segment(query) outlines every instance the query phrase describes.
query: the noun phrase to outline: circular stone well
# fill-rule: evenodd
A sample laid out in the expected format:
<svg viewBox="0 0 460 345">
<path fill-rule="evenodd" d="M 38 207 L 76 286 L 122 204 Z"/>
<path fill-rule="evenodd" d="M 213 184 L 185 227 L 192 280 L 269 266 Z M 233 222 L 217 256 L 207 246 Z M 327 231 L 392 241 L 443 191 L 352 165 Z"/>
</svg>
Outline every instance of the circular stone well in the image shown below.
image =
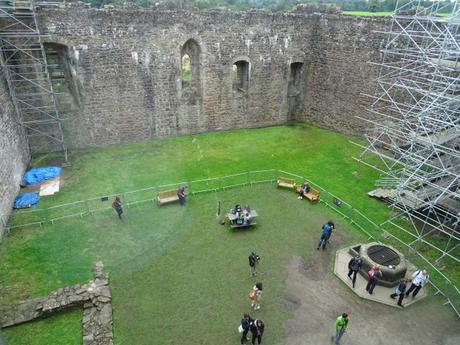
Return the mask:
<svg viewBox="0 0 460 345">
<path fill-rule="evenodd" d="M 379 281 L 379 285 L 390 287 L 396 286 L 403 277 L 404 279 L 407 269 L 406 261 L 403 254 L 400 253 L 395 249 L 389 246 L 377 243 L 369 243 L 355 246 L 350 249 L 350 254 L 355 256 L 360 255 L 362 262 L 362 268 L 360 273 L 367 278 L 367 271 L 374 267 L 379 267 L 383 275 L 382 279 Z"/>
</svg>

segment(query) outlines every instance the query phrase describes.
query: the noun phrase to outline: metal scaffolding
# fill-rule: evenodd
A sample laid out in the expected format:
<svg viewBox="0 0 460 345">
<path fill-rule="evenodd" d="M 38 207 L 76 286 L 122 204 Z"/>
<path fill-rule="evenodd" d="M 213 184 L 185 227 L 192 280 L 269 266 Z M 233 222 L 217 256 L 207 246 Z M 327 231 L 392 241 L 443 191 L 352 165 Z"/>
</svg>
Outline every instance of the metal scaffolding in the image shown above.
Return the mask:
<svg viewBox="0 0 460 345">
<path fill-rule="evenodd" d="M 62 151 L 67 161 L 67 152 L 62 127 L 62 120 L 57 108 L 55 94 L 50 77 L 43 41 L 46 36 L 40 33 L 37 21 L 36 6 L 49 4 L 45 2 L 38 3 L 32 0 L 0 0 L 0 62 L 5 75 L 9 90 L 19 121 L 25 130 L 31 158 L 37 153 L 45 153 L 53 151 Z"/>
<path fill-rule="evenodd" d="M 386 43 L 382 50 L 383 55 L 377 80 L 377 92 L 372 96 L 372 103 L 367 116 L 362 118 L 372 129 L 366 134 L 366 144 L 361 146 L 363 150 L 356 159 L 380 171 L 381 177 L 376 184 L 379 188 L 370 193 L 389 202 L 394 212 L 390 219 L 381 224 L 382 229 L 402 240 L 417 251 L 428 249 L 434 266 L 444 259 L 460 262 L 460 86 L 459 80 L 460 66 L 460 2 L 425 2 L 414 0 L 399 2 L 392 16 L 391 26 L 386 34 Z M 448 16 L 440 14 L 449 6 L 453 6 Z"/>
</svg>

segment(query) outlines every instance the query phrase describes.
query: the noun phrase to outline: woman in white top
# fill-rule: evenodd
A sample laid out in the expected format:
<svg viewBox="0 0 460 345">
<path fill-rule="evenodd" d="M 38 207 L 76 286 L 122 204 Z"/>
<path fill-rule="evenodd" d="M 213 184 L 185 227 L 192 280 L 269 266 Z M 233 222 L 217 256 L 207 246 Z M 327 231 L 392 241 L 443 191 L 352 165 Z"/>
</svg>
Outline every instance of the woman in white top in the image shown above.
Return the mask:
<svg viewBox="0 0 460 345">
<path fill-rule="evenodd" d="M 413 290 L 413 295 L 411 296 L 415 297 L 423 286 L 428 282 L 429 278 L 429 276 L 426 269 L 422 269 L 424 270 L 417 270 L 412 276 L 412 282 L 411 286 L 407 292 L 406 293 L 406 297 L 408 297 Z"/>
</svg>

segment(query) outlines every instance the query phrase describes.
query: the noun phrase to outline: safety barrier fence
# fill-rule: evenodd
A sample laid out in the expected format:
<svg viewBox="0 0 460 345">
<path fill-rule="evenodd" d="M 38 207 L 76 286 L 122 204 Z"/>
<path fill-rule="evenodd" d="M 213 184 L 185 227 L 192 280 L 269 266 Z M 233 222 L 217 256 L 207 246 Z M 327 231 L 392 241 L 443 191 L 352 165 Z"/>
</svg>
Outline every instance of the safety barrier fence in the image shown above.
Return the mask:
<svg viewBox="0 0 460 345">
<path fill-rule="evenodd" d="M 114 193 L 49 207 L 14 211 L 7 222 L 2 218 L 7 232 L 17 228 L 28 227 L 41 227 L 47 223 L 53 224 L 64 219 L 77 217 L 82 218 L 86 216 L 102 212 L 112 212 L 111 202 L 115 196 L 119 196 L 122 200 L 124 206 L 129 208 L 142 203 L 156 202 L 156 192 L 170 190 L 176 190 L 182 185 L 187 185 L 187 194 L 192 196 L 197 194 L 222 191 L 227 189 L 253 185 L 263 183 L 276 183 L 277 177 L 284 177 L 293 179 L 299 182 L 306 181 L 321 193 L 320 202 L 347 220 L 361 231 L 367 238 L 380 243 L 391 245 L 398 249 L 411 261 L 419 265 L 429 265 L 431 278 L 430 283 L 436 294 L 442 294 L 446 300 L 445 304 L 450 305 L 460 318 L 460 289 L 424 255 L 416 251 L 400 238 L 390 233 L 382 231 L 380 226 L 354 207 L 307 178 L 303 176 L 280 170 L 270 169 L 266 170 L 252 171 L 219 177 L 153 186 L 141 189 L 118 193 Z"/>
</svg>

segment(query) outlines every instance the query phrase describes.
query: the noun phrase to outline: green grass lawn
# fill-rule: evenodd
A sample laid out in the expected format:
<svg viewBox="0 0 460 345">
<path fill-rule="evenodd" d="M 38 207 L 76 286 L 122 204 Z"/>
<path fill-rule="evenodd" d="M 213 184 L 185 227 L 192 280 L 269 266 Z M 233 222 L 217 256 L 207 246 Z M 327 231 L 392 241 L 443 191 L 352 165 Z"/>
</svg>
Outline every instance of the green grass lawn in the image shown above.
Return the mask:
<svg viewBox="0 0 460 345">
<path fill-rule="evenodd" d="M 2 288 L 14 285 L 16 289 L 2 295 L 1 303 L 8 302 L 12 299 L 41 295 L 60 287 L 89 279 L 95 258 L 99 255 L 110 274 L 114 313 L 114 327 L 117 344 L 176 344 L 180 343 L 201 344 L 231 344 L 238 340 L 233 326 L 238 324 L 241 314 L 249 308 L 248 292 L 257 279 L 263 281 L 266 287 L 264 308 L 259 315 L 267 324 L 276 325 L 291 317 L 291 311 L 283 305 L 285 278 L 284 267 L 293 255 L 310 256 L 319 237 L 321 224 L 331 218 L 337 219 L 333 212 L 320 204 L 313 205 L 304 200 L 300 202 L 292 191 L 278 189 L 272 184 L 261 184 L 250 187 L 230 189 L 223 192 L 200 194 L 189 198 L 186 208 L 176 204 L 159 207 L 151 203 L 145 203 L 125 210 L 125 220 L 119 221 L 111 211 L 79 220 L 69 220 L 46 226 L 42 231 L 18 230 L 7 239 L 0 269 L 3 278 Z M 259 212 L 256 228 L 249 231 L 233 231 L 217 222 L 216 209 L 217 201 L 221 202 L 223 212 L 229 210 L 235 202 L 248 203 Z M 12 344 L 47 344 L 46 337 L 31 341 L 31 334 L 37 330 L 29 325 L 8 329 L 6 334 Z M 249 277 L 247 255 L 254 249 L 263 257 L 259 275 L 256 279 Z M 51 322 L 40 326 L 44 333 L 57 334 L 62 327 L 75 331 L 75 318 L 71 317 L 56 325 Z M 360 241 L 350 224 L 338 217 L 335 224 L 349 241 Z M 271 330 L 267 344 L 281 343 L 284 336 L 283 329 Z M 59 344 L 79 344 L 81 339 L 63 338 Z M 213 320 L 211 330 L 207 320 Z"/>
<path fill-rule="evenodd" d="M 71 167 L 64 170 L 64 186 L 58 194 L 49 198 L 43 198 L 40 202 L 39 209 L 96 196 L 116 193 L 170 183 L 223 176 L 248 171 L 266 169 L 279 169 L 303 175 L 346 201 L 353 201 L 356 208 L 365 209 L 378 221 L 386 218 L 385 205 L 369 198 L 364 194 L 373 188 L 377 173 L 352 159 L 352 155 L 359 155 L 360 149 L 349 142 L 353 138 L 306 125 L 297 125 L 248 130 L 231 131 L 173 138 L 127 145 L 116 145 L 100 149 L 92 149 L 70 152 Z M 359 176 L 352 175 L 353 171 L 359 171 Z"/>
<path fill-rule="evenodd" d="M 279 325 L 291 316 L 291 311 L 281 302 L 285 285 L 284 267 L 293 255 L 310 256 L 323 222 L 333 217 L 347 243 L 364 241 L 360 231 L 322 204 L 312 205 L 305 201 L 299 201 L 291 191 L 280 190 L 270 183 L 194 195 L 189 198 L 187 206 L 167 205 L 160 208 L 152 203 L 145 203 L 125 209 L 125 218 L 121 223 L 110 210 L 81 218 L 72 218 L 39 227 L 15 229 L 8 235 L 0 248 L 0 306 L 26 298 L 45 294 L 57 288 L 85 281 L 91 278 L 94 261 L 99 255 L 110 273 L 114 312 L 115 344 L 230 344 L 239 341 L 235 331 L 242 313 L 248 309 L 248 291 L 255 281 L 248 276 L 247 256 L 254 248 L 263 256 L 260 279 L 266 286 L 265 305 L 260 315 L 268 324 Z M 105 195 L 153 186 L 264 169 L 281 169 L 305 176 L 363 212 L 376 222 L 384 221 L 389 213 L 386 205 L 368 197 L 366 193 L 374 187 L 373 182 L 378 176 L 376 172 L 351 159 L 361 151 L 349 142 L 351 138 L 307 125 L 298 125 L 205 134 L 71 152 L 72 166 L 64 169 L 62 189 L 59 194 L 40 200 L 40 209 L 99 195 Z M 257 227 L 251 231 L 233 232 L 217 223 L 216 212 L 218 201 L 224 213 L 237 202 L 250 203 L 260 214 Z M 69 332 L 80 336 L 65 338 L 59 345 L 81 344 L 81 323 L 76 322 L 76 313 L 39 325 L 41 333 L 50 334 Z M 7 329 L 7 336 L 12 344 L 51 344 L 46 336 L 30 342 L 30 332 L 36 332 L 34 324 Z M 284 338 L 282 326 L 271 332 L 266 344 L 281 343 Z M 19 214 L 16 220 L 24 220 L 26 216 Z"/>
</svg>

